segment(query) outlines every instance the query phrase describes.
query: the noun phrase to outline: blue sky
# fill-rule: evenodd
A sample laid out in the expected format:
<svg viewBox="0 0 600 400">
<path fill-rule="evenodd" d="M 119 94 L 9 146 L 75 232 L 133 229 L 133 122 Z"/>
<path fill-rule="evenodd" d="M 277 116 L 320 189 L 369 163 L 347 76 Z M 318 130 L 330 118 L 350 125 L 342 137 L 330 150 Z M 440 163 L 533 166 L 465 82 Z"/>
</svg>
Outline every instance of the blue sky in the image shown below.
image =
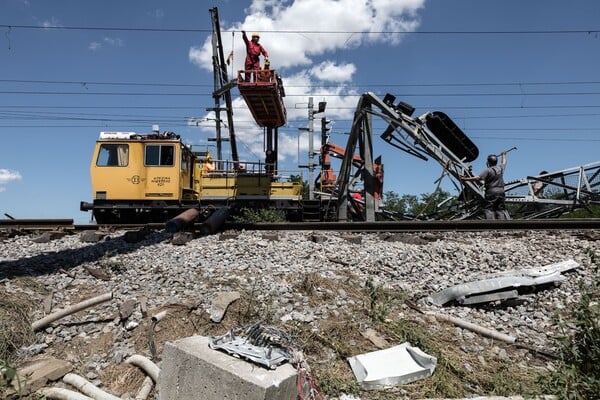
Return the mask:
<svg viewBox="0 0 600 400">
<path fill-rule="evenodd" d="M 87 222 L 90 215 L 79 211 L 79 202 L 92 200 L 89 171 L 92 149 L 100 131 L 123 131 L 150 132 L 152 124 L 181 135 L 190 144 L 208 146 L 207 138 L 214 137 L 214 123 L 205 109 L 213 106 L 209 50 L 210 7 L 219 7 L 225 52 L 234 51 L 233 72 L 242 67 L 244 52 L 240 30 L 260 31 L 272 65 L 282 75 L 287 95 L 288 124 L 280 129 L 280 168 L 292 170 L 307 162 L 307 136 L 302 134 L 298 151 L 299 128 L 307 126 L 307 98 L 327 102 L 326 118 L 333 120 L 331 142 L 344 146 L 359 95 L 369 90 L 382 97 L 388 92 L 416 107 L 415 116 L 430 111 L 443 111 L 453 119 L 479 148 L 480 158 L 472 163 L 475 173 L 484 168 L 485 156 L 515 146 L 519 149 L 509 154 L 506 180 L 600 161 L 600 2 L 593 0 L 570 1 L 382 0 L 368 2 L 356 0 L 236 1 L 85 1 L 0 0 L 0 219 L 5 212 L 17 218 L 73 218 L 78 224 Z M 385 168 L 384 191 L 417 194 L 432 192 L 442 169 L 436 162 L 419 160 L 375 138 L 375 154 L 382 155 Z M 235 89 L 234 112 L 240 157 L 251 162 L 263 158 L 261 129 L 257 128 Z M 453 193 L 452 183 L 443 180 L 442 187 Z M 383 130 L 382 124 L 374 119 L 374 128 Z"/>
</svg>

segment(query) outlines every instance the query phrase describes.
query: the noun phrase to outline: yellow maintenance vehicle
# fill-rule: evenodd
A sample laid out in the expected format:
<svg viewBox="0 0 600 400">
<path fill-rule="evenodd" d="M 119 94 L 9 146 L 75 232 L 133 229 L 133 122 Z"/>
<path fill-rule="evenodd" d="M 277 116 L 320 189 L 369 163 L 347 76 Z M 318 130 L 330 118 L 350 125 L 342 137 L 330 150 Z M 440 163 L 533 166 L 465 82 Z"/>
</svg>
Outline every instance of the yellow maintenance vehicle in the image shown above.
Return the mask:
<svg viewBox="0 0 600 400">
<path fill-rule="evenodd" d="M 217 8 L 212 8 L 211 12 L 213 28 L 215 86 L 214 91 L 216 126 L 216 155 L 205 151 L 196 151 L 184 143 L 179 136 L 171 132 L 160 132 L 156 125 L 151 133 L 143 134 L 132 132 L 101 132 L 95 147 L 90 167 L 93 202 L 80 202 L 81 211 L 91 211 L 98 224 L 164 222 L 191 208 L 201 211 L 225 207 L 233 211 L 245 208 L 266 208 L 278 210 L 289 220 L 302 220 L 302 195 L 303 183 L 301 175 L 279 170 L 277 163 L 277 128 L 286 123 L 286 113 L 283 98 L 285 94 L 281 79 L 275 70 L 270 70 L 238 84 L 236 80 L 229 81 L 223 54 Z M 264 127 L 265 141 L 265 162 L 247 162 L 239 160 L 237 151 L 232 113 L 231 89 L 237 85 L 259 126 Z M 221 113 L 222 109 L 226 111 L 229 138 L 221 138 Z M 221 142 L 229 142 L 232 160 L 222 160 Z M 258 71 L 241 71 L 249 76 Z"/>
<path fill-rule="evenodd" d="M 101 132 L 96 144 L 90 168 L 93 193 L 93 203 L 82 202 L 79 208 L 83 211 L 91 211 L 98 224 L 123 223 L 165 222 L 189 208 L 212 208 L 226 206 L 236 208 L 272 208 L 280 210 L 290 219 L 297 219 L 302 193 L 302 184 L 292 175 L 273 174 L 273 167 L 262 162 L 235 162 L 215 159 L 209 152 L 193 150 L 191 146 L 184 144 L 180 137 L 171 132 L 143 134 L 128 132 Z"/>
</svg>

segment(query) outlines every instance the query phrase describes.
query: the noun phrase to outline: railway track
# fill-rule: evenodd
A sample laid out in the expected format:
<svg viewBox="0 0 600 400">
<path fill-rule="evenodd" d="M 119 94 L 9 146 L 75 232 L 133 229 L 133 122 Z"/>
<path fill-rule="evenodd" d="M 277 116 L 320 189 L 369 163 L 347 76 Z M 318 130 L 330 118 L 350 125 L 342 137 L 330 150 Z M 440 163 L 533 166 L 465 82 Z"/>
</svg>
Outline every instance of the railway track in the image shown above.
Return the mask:
<svg viewBox="0 0 600 400">
<path fill-rule="evenodd" d="M 72 219 L 0 219 L 0 231 L 23 230 L 43 230 L 66 229 L 73 229 L 74 227 Z"/>
<path fill-rule="evenodd" d="M 222 230 L 296 230 L 374 232 L 416 232 L 439 231 L 475 231 L 508 230 L 524 231 L 529 230 L 600 230 L 600 218 L 593 219 L 550 219 L 528 220 L 471 220 L 449 221 L 436 220 L 428 221 L 392 221 L 370 222 L 312 222 L 290 223 L 255 223 L 251 224 L 237 223 L 226 223 L 222 226 Z M 56 230 L 77 232 L 87 230 L 109 229 L 114 230 L 134 230 L 143 228 L 157 230 L 165 229 L 165 223 L 100 225 L 94 224 L 74 224 L 72 219 L 9 219 L 0 221 L 0 232 L 15 232 L 49 231 Z M 201 223 L 196 223 L 186 229 L 191 230 L 200 230 L 205 225 Z"/>
</svg>

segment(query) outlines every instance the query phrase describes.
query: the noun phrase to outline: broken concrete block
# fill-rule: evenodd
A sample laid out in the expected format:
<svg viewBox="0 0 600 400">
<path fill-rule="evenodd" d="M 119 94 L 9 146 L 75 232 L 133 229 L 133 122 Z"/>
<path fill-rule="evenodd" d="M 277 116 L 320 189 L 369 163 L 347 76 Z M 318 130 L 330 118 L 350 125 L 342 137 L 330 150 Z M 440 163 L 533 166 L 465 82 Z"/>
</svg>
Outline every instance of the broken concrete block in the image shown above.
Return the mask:
<svg viewBox="0 0 600 400">
<path fill-rule="evenodd" d="M 299 397 L 296 385 L 297 379 L 297 372 L 291 364 L 284 364 L 273 370 L 267 369 L 216 350 L 209 349 L 209 338 L 201 335 L 165 343 L 158 386 L 160 397 L 165 399 L 194 400 L 201 398 L 207 400 L 238 399 L 251 400 L 295 400 Z"/>
<path fill-rule="evenodd" d="M 171 239 L 171 244 L 176 245 L 183 245 L 190 241 L 194 239 L 194 234 L 195 233 L 191 232 L 181 231 L 183 232 L 176 232 L 173 236 L 172 241 Z"/>
<path fill-rule="evenodd" d="M 45 232 L 33 238 L 32 237 L 32 242 L 39 243 L 47 243 L 51 241 L 59 239 L 65 236 L 66 234 L 65 232 L 55 231 L 48 231 L 50 232 Z"/>
<path fill-rule="evenodd" d="M 50 313 L 52 309 L 52 305 L 54 293 L 55 292 L 51 292 L 43 299 L 42 304 L 45 315 L 46 314 Z"/>
<path fill-rule="evenodd" d="M 210 317 L 213 322 L 221 322 L 229 305 L 240 298 L 240 293 L 236 291 L 231 292 L 220 292 L 216 294 L 212 301 L 211 306 L 210 313 Z"/>
<path fill-rule="evenodd" d="M 219 239 L 220 241 L 224 240 L 233 239 L 237 239 L 239 235 L 239 233 L 235 232 L 225 232 L 221 234 L 220 233 Z"/>
<path fill-rule="evenodd" d="M 356 235 L 343 235 L 342 238 L 348 242 L 350 243 L 357 244 L 361 244 L 362 242 L 362 236 Z"/>
<path fill-rule="evenodd" d="M 313 234 L 313 235 L 310 236 L 310 240 L 315 243 L 320 244 L 324 243 L 328 240 L 326 236 L 318 235 Z"/>
<path fill-rule="evenodd" d="M 278 241 L 279 239 L 279 235 L 276 233 L 264 233 L 266 234 L 262 234 L 262 239 L 267 240 L 274 241 Z"/>
<path fill-rule="evenodd" d="M 147 305 L 148 299 L 146 296 L 142 296 L 139 298 L 140 306 L 140 310 L 142 314 L 142 315 L 145 319 L 147 315 Z"/>
<path fill-rule="evenodd" d="M 391 234 L 387 234 L 384 236 L 382 236 L 382 240 L 389 242 L 400 242 L 408 244 L 423 245 L 428 244 L 430 241 L 422 238 L 413 234 L 401 233 L 395 233 Z"/>
<path fill-rule="evenodd" d="M 107 272 L 100 268 L 94 268 L 86 266 L 83 268 L 91 275 L 97 279 L 105 281 L 110 281 L 111 277 Z"/>
<path fill-rule="evenodd" d="M 95 243 L 99 242 L 107 236 L 106 234 L 95 231 L 85 231 L 80 234 L 80 239 L 82 242 L 91 243 Z"/>
<path fill-rule="evenodd" d="M 390 346 L 389 342 L 378 332 L 375 330 L 371 328 L 367 328 L 366 330 L 360 332 L 361 335 L 365 338 L 369 340 L 377 347 L 381 349 L 386 348 Z"/>
<path fill-rule="evenodd" d="M 135 310 L 136 305 L 136 301 L 133 299 L 127 299 L 119 305 L 119 312 L 120 318 L 121 320 L 125 320 L 129 318 L 133 313 Z"/>
<path fill-rule="evenodd" d="M 35 391 L 45 386 L 50 381 L 55 381 L 61 379 L 64 375 L 68 373 L 73 369 L 70 363 L 66 361 L 53 358 L 48 358 L 35 361 L 17 370 L 17 373 L 23 386 L 21 388 L 20 395 L 26 395 Z M 18 383 L 16 377 L 13 381 L 13 387 L 16 392 L 19 393 L 17 385 Z"/>
</svg>

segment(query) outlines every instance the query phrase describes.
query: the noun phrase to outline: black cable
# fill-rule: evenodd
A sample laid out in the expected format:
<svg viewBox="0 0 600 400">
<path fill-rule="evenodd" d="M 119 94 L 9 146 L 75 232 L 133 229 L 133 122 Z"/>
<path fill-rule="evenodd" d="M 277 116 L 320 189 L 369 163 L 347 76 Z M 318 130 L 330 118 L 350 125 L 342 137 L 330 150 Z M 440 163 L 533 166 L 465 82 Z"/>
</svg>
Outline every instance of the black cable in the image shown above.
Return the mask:
<svg viewBox="0 0 600 400">
<path fill-rule="evenodd" d="M 521 35 L 576 34 L 596 34 L 600 32 L 600 28 L 594 28 L 590 29 L 552 30 L 526 30 L 504 31 L 397 31 L 346 31 L 324 30 L 261 30 L 262 33 L 291 34 L 388 34 L 400 34 L 404 35 L 408 34 L 419 35 Z M 0 28 L 17 29 L 52 30 L 118 31 L 139 32 L 209 33 L 213 33 L 211 29 L 177 28 L 152 28 L 110 27 L 70 26 L 50 26 L 28 25 L 6 24 L 0 24 Z M 224 30 L 223 33 L 236 32 L 235 30 Z"/>
</svg>

